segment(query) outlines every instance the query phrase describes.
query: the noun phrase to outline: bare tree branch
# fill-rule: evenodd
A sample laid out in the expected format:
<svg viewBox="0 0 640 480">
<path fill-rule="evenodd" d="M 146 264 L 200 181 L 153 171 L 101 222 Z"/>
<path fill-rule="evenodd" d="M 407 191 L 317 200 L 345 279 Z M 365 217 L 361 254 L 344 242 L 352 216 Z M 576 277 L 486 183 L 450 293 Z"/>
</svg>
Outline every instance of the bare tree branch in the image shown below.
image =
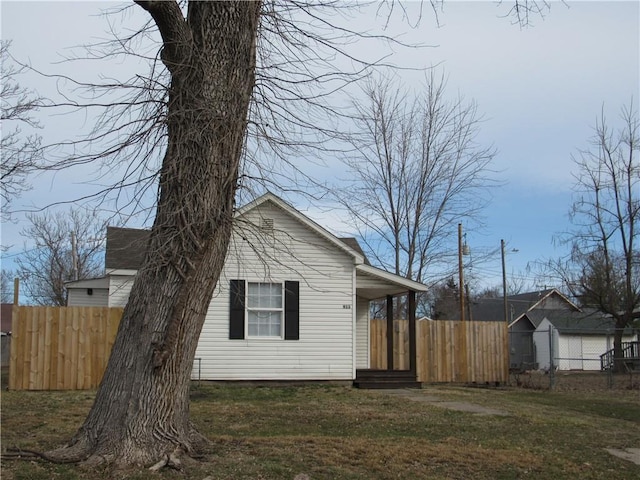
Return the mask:
<svg viewBox="0 0 640 480">
<path fill-rule="evenodd" d="M 427 78 L 423 91 L 414 96 L 399 87 L 394 79 L 372 80 L 365 88 L 366 100 L 355 104 L 358 129 L 351 139 L 355 153 L 343 159 L 353 180 L 340 190 L 338 201 L 348 210 L 371 257 L 384 268 L 423 282 L 433 281 L 430 272 L 439 264 L 444 265 L 443 251 L 449 250 L 455 227 L 464 218 L 477 222 L 484 203 L 481 194 L 491 184 L 490 163 L 495 153 L 494 148 L 477 145 L 475 140 L 481 121 L 474 103 L 467 103 L 461 98 L 450 100 L 446 98 L 444 77 L 439 77 L 432 71 Z"/>
<path fill-rule="evenodd" d="M 28 180 L 28 175 L 41 167 L 42 159 L 41 136 L 32 131 L 41 127 L 33 115 L 43 105 L 43 99 L 33 92 L 20 86 L 17 77 L 25 70 L 11 56 L 9 51 L 10 42 L 2 40 L 0 44 L 0 54 L 2 81 L 0 96 L 1 103 L 0 116 L 2 123 L 2 137 L 0 145 L 1 162 L 0 167 L 0 197 L 2 201 L 2 210 L 1 219 L 6 220 L 11 218 L 10 207 L 13 200 L 30 187 Z M 26 127 L 34 133 L 24 134 L 21 127 Z"/>
<path fill-rule="evenodd" d="M 550 262 L 547 268 L 562 279 L 567 288 L 583 305 L 594 307 L 615 319 L 614 356 L 620 357 L 623 329 L 631 325 L 640 308 L 640 254 L 636 245 L 640 234 L 640 122 L 636 107 L 632 104 L 622 109 L 620 128 L 612 129 L 603 112 L 596 122 L 590 149 L 580 150 L 574 161 L 577 167 L 575 175 L 575 199 L 570 212 L 570 217 L 575 229 L 560 239 L 572 246 L 570 258 Z"/>
</svg>

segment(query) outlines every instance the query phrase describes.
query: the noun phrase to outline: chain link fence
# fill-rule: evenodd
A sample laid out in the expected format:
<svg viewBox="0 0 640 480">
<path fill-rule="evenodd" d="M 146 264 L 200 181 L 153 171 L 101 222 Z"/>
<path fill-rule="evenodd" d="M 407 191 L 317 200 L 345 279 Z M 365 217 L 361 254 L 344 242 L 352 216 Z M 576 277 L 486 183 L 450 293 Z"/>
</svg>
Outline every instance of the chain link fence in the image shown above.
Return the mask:
<svg viewBox="0 0 640 480">
<path fill-rule="evenodd" d="M 551 326 L 534 331 L 511 331 L 509 335 L 510 361 L 510 385 L 526 388 L 561 390 L 640 389 L 640 345 L 638 335 L 625 332 L 622 339 L 622 351 L 618 356 L 614 356 L 614 331 L 592 330 L 581 329 L 580 331 L 560 330 Z"/>
</svg>

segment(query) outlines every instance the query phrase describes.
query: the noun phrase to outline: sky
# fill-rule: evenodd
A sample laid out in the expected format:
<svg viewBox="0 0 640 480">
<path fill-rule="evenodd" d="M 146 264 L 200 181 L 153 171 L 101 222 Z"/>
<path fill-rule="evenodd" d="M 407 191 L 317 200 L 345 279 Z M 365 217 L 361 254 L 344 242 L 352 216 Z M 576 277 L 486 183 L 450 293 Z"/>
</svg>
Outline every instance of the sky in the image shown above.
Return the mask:
<svg viewBox="0 0 640 480">
<path fill-rule="evenodd" d="M 501 238 L 507 242 L 507 273 L 535 288 L 542 287 L 527 265 L 566 254 L 566 248 L 555 244 L 554 238 L 571 228 L 567 215 L 571 204 L 574 167 L 571 157 L 588 145 L 594 123 L 602 111 L 614 126 L 622 105 L 640 101 L 640 2 L 551 2 L 543 17 L 535 16 L 530 27 L 522 28 L 505 17 L 512 3 L 507 0 L 501 3 L 445 1 L 436 18 L 428 6 L 422 8 L 423 15 L 419 27 L 411 28 L 396 13 L 384 33 L 402 35 L 405 42 L 426 44 L 431 47 L 408 51 L 396 47 L 390 59 L 397 64 L 418 69 L 438 65 L 448 77 L 448 92 L 476 102 L 483 121 L 477 142 L 495 147 L 498 152 L 492 165 L 501 184 L 491 189 L 491 202 L 484 214 L 484 229 L 468 232 L 466 239 L 473 255 L 498 251 Z M 59 63 L 71 48 L 108 37 L 108 26 L 99 9 L 122 3 L 1 1 L 1 38 L 12 40 L 12 55 L 43 71 L 68 73 L 87 80 L 92 75 L 109 76 L 142 68 L 134 61 L 94 61 L 87 65 Z M 96 186 L 82 183 L 91 172 L 78 170 L 33 178 L 34 189 L 17 200 L 15 205 L 27 209 L 70 198 L 69 193 L 85 192 Z M 71 136 L 91 124 L 91 117 L 60 117 L 42 113 L 44 139 Z M 19 231 L 27 225 L 23 213 L 16 213 L 12 222 L 2 224 L 2 245 L 13 245 L 3 254 L 2 268 L 12 269 L 16 257 L 25 246 Z M 338 235 L 352 234 L 341 213 L 302 201 L 296 207 Z M 500 284 L 501 256 L 497 254 L 481 265 L 468 260 L 469 272 L 487 287 Z M 26 74 L 21 85 L 38 90 L 43 95 L 56 95 L 54 83 Z M 384 23 L 368 14 L 350 19 L 350 26 L 375 31 Z M 407 85 L 418 85 L 425 73 L 407 70 L 397 73 Z M 317 171 L 318 177 L 335 175 L 336 164 L 325 158 L 326 168 Z M 415 23 L 420 3 L 405 3 L 410 23 Z M 126 23 L 145 16 L 141 9 L 133 9 L 123 17 Z M 369 45 L 353 47 L 363 54 L 375 54 Z M 457 238 L 452 238 L 452 250 L 457 246 Z"/>
</svg>

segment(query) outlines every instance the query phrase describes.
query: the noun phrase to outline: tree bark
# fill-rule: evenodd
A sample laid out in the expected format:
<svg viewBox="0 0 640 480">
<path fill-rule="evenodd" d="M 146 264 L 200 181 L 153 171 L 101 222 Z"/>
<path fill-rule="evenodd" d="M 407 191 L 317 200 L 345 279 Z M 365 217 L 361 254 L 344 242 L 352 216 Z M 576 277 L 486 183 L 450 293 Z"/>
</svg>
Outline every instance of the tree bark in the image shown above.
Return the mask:
<svg viewBox="0 0 640 480">
<path fill-rule="evenodd" d="M 136 277 L 118 332 L 104 377 L 89 416 L 67 447 L 46 453 L 51 460 L 82 460 L 92 463 L 107 461 L 123 465 L 146 465 L 176 462 L 179 454 L 191 455 L 197 452 L 203 439 L 189 422 L 189 381 L 197 343 L 213 292 L 223 266 L 231 233 L 239 163 L 244 140 L 249 101 L 254 84 L 257 34 L 261 1 L 215 2 L 189 2 L 186 20 L 176 2 L 138 1 L 139 5 L 150 13 L 159 28 L 163 42 L 162 58 L 171 74 L 167 115 L 168 147 L 161 166 L 157 212 L 149 242 L 146 259 Z"/>
</svg>

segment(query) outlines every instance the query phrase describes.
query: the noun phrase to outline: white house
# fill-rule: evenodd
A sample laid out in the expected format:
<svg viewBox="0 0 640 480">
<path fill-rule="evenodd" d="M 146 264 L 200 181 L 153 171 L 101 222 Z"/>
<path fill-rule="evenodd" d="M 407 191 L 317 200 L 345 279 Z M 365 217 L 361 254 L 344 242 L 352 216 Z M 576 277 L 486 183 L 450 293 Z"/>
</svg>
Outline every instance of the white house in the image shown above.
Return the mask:
<svg viewBox="0 0 640 480">
<path fill-rule="evenodd" d="M 356 378 L 356 369 L 369 369 L 369 301 L 376 299 L 426 290 L 426 286 L 371 266 L 355 239 L 340 239 L 273 194 L 268 193 L 238 210 L 235 219 L 234 229 L 225 265 L 209 307 L 196 354 L 202 379 L 217 380 L 316 380 L 351 381 Z M 107 233 L 106 274 L 103 278 L 67 283 L 69 305 L 125 306 L 136 272 L 144 258 L 149 231 L 109 227 Z M 415 323 L 415 311 L 410 313 Z"/>
</svg>

